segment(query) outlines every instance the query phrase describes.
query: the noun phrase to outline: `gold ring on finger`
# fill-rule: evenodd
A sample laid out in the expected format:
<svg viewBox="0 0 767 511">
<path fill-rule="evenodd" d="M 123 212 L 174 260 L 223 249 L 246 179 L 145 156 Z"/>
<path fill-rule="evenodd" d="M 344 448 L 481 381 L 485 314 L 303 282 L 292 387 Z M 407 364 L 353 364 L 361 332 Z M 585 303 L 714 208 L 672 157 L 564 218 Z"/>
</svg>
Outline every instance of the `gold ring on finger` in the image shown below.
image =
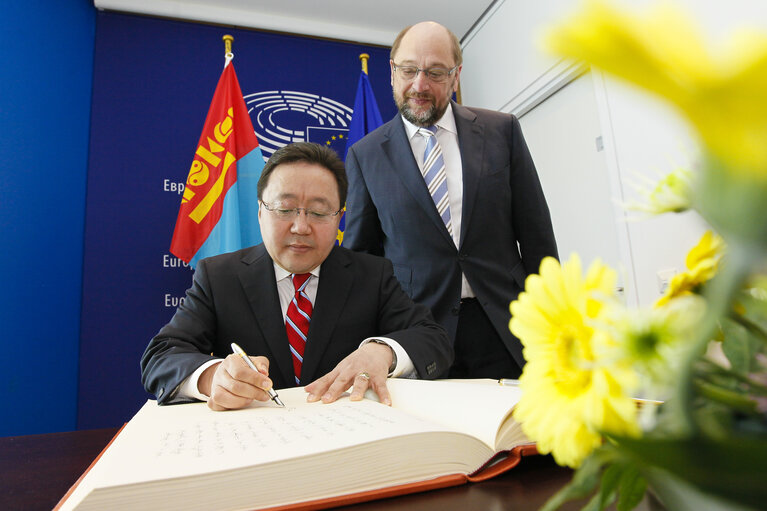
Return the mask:
<svg viewBox="0 0 767 511">
<path fill-rule="evenodd" d="M 361 377 L 367 381 L 371 380 L 370 379 L 370 376 L 368 372 L 363 371 L 358 374 L 358 377 Z"/>
</svg>

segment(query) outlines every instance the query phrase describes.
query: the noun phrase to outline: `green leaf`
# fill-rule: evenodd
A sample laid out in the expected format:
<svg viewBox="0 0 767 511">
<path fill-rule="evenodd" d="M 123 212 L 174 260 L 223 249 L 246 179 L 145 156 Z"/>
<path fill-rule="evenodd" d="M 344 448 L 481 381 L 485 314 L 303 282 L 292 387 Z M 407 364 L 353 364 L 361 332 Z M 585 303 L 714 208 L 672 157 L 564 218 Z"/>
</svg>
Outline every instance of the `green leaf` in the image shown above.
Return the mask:
<svg viewBox="0 0 767 511">
<path fill-rule="evenodd" d="M 647 473 L 648 484 L 652 493 L 662 504 L 661 508 L 678 511 L 756 511 L 753 507 L 736 504 L 730 500 L 711 495 L 666 472 L 659 469 L 649 469 Z M 764 509 L 760 505 L 757 509 Z"/>
<path fill-rule="evenodd" d="M 618 493 L 617 511 L 630 511 L 637 507 L 646 493 L 647 483 L 645 479 L 640 473 L 637 467 L 632 464 L 627 464 L 621 476 Z"/>
<path fill-rule="evenodd" d="M 586 459 L 573 475 L 573 479 L 564 487 L 547 501 L 540 511 L 553 511 L 557 509 L 565 502 L 569 500 L 584 498 L 590 494 L 594 489 L 599 481 L 599 476 L 603 466 L 610 458 L 602 454 L 601 450 L 596 450 L 591 456 Z"/>
<path fill-rule="evenodd" d="M 658 439 L 650 438 L 636 439 L 626 438 L 614 439 L 620 451 L 632 457 L 638 464 L 662 468 L 706 492 L 746 505 L 758 508 L 764 505 L 767 499 L 767 435 L 745 435 L 718 440 L 703 438 L 668 438 Z"/>
<path fill-rule="evenodd" d="M 618 484 L 620 480 L 622 472 L 622 466 L 617 464 L 609 464 L 602 474 L 601 483 L 598 491 L 582 511 L 602 511 L 615 500 Z"/>
<path fill-rule="evenodd" d="M 733 321 L 722 318 L 722 327 L 724 338 L 722 344 L 722 349 L 725 355 L 730 362 L 732 370 L 741 374 L 745 374 L 749 372 L 751 366 L 753 354 L 751 347 L 751 337 L 747 329 Z"/>
<path fill-rule="evenodd" d="M 624 467 L 622 465 L 612 464 L 604 470 L 601 482 L 599 494 L 601 502 L 599 510 L 601 511 L 615 500 L 615 498 Z"/>
<path fill-rule="evenodd" d="M 583 507 L 581 511 L 603 511 L 604 507 L 601 506 L 601 495 L 598 491 L 598 493 L 592 497 L 589 501 L 586 506 Z"/>
<path fill-rule="evenodd" d="M 722 404 L 708 400 L 699 403 L 694 412 L 695 419 L 706 436 L 713 438 L 726 438 L 732 430 L 733 420 L 732 411 Z"/>
</svg>

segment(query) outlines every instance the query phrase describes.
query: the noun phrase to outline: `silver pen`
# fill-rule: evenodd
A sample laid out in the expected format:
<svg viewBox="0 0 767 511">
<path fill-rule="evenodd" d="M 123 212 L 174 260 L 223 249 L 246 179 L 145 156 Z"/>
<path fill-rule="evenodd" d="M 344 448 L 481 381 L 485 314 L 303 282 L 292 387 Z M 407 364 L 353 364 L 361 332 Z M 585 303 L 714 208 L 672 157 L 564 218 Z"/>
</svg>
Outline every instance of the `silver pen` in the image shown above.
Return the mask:
<svg viewBox="0 0 767 511">
<path fill-rule="evenodd" d="M 241 357 L 250 368 L 255 371 L 260 373 L 248 356 L 241 347 L 235 343 L 231 343 L 231 347 L 233 351 L 233 353 Z M 269 388 L 267 391 L 271 399 L 277 404 L 282 407 L 286 407 L 285 406 L 276 393 L 273 388 Z"/>
<path fill-rule="evenodd" d="M 509 386 L 518 387 L 519 385 L 519 380 L 517 379 L 499 379 L 498 381 L 499 385 L 504 386 Z"/>
</svg>

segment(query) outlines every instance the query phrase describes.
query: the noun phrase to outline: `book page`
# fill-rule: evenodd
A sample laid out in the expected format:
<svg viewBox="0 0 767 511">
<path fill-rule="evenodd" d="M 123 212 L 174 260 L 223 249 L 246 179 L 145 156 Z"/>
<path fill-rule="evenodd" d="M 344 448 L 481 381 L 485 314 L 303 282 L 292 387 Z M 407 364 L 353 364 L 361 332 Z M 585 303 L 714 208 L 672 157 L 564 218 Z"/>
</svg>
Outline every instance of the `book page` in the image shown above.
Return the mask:
<svg viewBox="0 0 767 511">
<path fill-rule="evenodd" d="M 511 421 L 510 413 L 522 395 L 518 387 L 501 386 L 494 380 L 471 380 L 464 382 L 457 380 L 434 381 L 399 379 L 394 378 L 387 381 L 387 385 L 392 397 L 393 406 L 413 416 L 434 422 L 478 438 L 495 451 L 509 446 L 496 446 L 496 441 L 500 426 L 504 423 L 507 417 Z M 376 399 L 369 392 L 366 397 Z"/>
<path fill-rule="evenodd" d="M 307 403 L 304 388 L 285 389 L 278 391 L 286 409 L 271 403 L 254 403 L 245 409 L 223 412 L 210 411 L 205 403 L 160 406 L 149 400 L 122 431 L 60 508 L 71 511 L 81 503 L 83 509 L 212 509 L 240 509 L 283 504 L 381 488 L 450 475 L 474 473 L 493 456 L 495 433 L 518 399 L 518 389 L 474 383 L 390 380 L 388 384 L 395 407 L 388 407 L 368 399 L 352 403 L 347 396 L 332 404 Z M 285 481 L 300 478 L 301 484 L 286 492 Z M 331 478 L 316 476 L 331 468 Z"/>
<path fill-rule="evenodd" d="M 449 429 L 369 400 L 353 402 L 346 397 L 332 404 L 307 403 L 304 388 L 281 389 L 278 394 L 287 407 L 282 408 L 272 403 L 255 403 L 245 409 L 221 412 L 210 411 L 205 403 L 158 406 L 155 401 L 148 401 L 127 425 L 61 509 L 67 509 L 94 488 L 131 484 L 196 475 L 259 465 L 336 450 L 378 440 L 421 432 L 445 431 Z"/>
</svg>

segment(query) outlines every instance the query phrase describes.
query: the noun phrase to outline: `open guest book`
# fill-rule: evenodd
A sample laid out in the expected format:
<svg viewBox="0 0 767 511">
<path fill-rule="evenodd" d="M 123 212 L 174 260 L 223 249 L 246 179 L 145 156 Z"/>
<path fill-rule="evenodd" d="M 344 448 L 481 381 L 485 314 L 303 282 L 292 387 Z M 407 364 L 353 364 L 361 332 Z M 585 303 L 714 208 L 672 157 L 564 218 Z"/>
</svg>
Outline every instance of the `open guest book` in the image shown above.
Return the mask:
<svg viewBox="0 0 767 511">
<path fill-rule="evenodd" d="M 388 384 L 394 405 L 390 408 L 371 399 L 353 402 L 345 397 L 332 404 L 307 403 L 304 388 L 282 389 L 278 393 L 286 408 L 270 403 L 255 403 L 241 411 L 213 412 L 203 403 L 160 406 L 149 400 L 116 436 L 56 507 L 63 510 L 152 510 L 235 510 L 275 508 L 318 509 L 483 480 L 516 466 L 522 456 L 537 452 L 510 415 L 521 394 L 518 388 L 478 383 L 389 379 Z"/>
</svg>

